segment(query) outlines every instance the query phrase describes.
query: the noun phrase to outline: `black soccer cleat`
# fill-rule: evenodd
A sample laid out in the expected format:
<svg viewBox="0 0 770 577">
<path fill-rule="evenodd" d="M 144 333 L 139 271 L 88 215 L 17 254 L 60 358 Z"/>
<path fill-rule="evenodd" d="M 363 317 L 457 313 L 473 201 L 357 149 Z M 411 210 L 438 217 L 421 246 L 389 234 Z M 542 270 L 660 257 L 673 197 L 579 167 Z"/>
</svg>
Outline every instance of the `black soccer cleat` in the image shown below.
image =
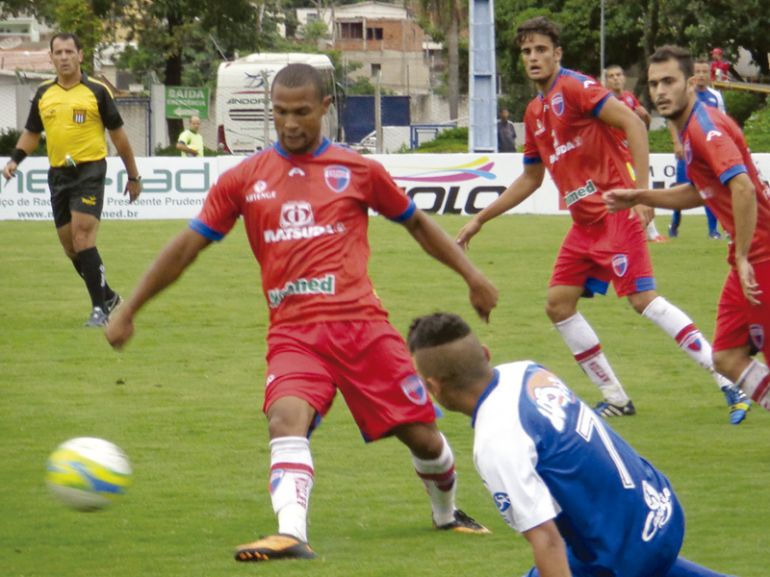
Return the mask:
<svg viewBox="0 0 770 577">
<path fill-rule="evenodd" d="M 245 562 L 252 562 L 287 559 L 314 559 L 316 555 L 309 545 L 293 536 L 281 533 L 264 537 L 251 543 L 238 546 L 234 556 L 236 561 Z"/>
<path fill-rule="evenodd" d="M 106 300 L 105 305 L 105 311 L 108 317 L 123 301 L 122 297 L 118 293 L 114 293 L 112 297 Z"/>
<path fill-rule="evenodd" d="M 439 526 L 434 522 L 434 527 L 439 530 L 444 530 L 462 533 L 483 534 L 488 534 L 492 532 L 459 509 L 455 509 L 454 514 L 454 519 L 449 523 Z"/>
<path fill-rule="evenodd" d="M 607 418 L 623 416 L 632 416 L 636 414 L 636 411 L 631 399 L 624 405 L 617 405 L 604 401 L 598 403 L 594 409 L 597 414 L 603 417 Z"/>
</svg>

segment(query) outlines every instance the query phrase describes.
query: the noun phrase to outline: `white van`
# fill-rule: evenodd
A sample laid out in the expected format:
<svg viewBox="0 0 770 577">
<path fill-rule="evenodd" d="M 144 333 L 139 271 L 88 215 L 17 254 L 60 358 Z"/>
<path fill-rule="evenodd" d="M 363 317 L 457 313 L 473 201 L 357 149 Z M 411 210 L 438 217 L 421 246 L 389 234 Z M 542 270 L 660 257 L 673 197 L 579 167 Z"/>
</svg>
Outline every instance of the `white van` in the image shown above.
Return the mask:
<svg viewBox="0 0 770 577">
<path fill-rule="evenodd" d="M 323 134 L 334 141 L 338 138 L 339 120 L 338 98 L 333 65 L 327 56 L 318 54 L 296 53 L 262 53 L 249 55 L 234 61 L 222 62 L 218 69 L 216 96 L 217 139 L 219 147 L 225 151 L 234 154 L 249 154 L 270 146 L 276 138 L 270 99 L 270 85 L 277 72 L 290 63 L 306 63 L 321 71 L 327 85 L 327 93 L 332 96 L 332 104 L 324 121 Z"/>
</svg>

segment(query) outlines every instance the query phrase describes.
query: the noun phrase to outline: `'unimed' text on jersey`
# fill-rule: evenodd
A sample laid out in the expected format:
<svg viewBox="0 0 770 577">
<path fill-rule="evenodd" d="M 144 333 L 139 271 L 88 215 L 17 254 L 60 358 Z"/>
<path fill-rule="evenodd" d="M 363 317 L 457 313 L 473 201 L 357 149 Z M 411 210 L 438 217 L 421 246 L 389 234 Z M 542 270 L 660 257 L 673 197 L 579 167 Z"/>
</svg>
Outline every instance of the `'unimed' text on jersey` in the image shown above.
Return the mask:
<svg viewBox="0 0 770 577">
<path fill-rule="evenodd" d="M 716 109 L 697 100 L 680 136 L 683 143 L 688 179 L 698 190 L 705 203 L 713 212 L 726 231 L 735 239 L 735 224 L 732 205 L 732 195 L 728 184 L 730 180 L 739 174 L 746 173 L 754 185 L 757 202 L 757 218 L 756 227 L 749 254 L 750 262 L 755 263 L 770 260 L 770 189 L 759 173 L 753 161 L 743 134 L 733 119 Z M 728 260 L 734 267 L 734 245 L 730 242 Z"/>
<path fill-rule="evenodd" d="M 375 293 L 367 271 L 370 250 L 367 236 L 369 207 L 395 221 L 404 221 L 414 213 L 415 205 L 394 182 L 382 165 L 355 152 L 324 140 L 314 153 L 302 155 L 289 155 L 278 144 L 246 159 L 220 177 L 209 193 L 201 213 L 191 224 L 192 229 L 213 240 L 219 240 L 231 230 L 238 218 L 242 215 L 251 248 L 261 267 L 263 289 L 270 311 L 271 324 L 387 318 L 387 314 Z"/>
<path fill-rule="evenodd" d="M 576 558 L 592 567 L 608 569 L 606 575 L 646 575 L 640 564 L 656 558 L 675 560 L 681 545 L 684 530 L 681 510 L 667 478 L 639 455 L 556 376 L 535 363 L 524 361 L 496 366 L 495 377 L 479 401 L 474 417 L 474 459 L 476 466 L 502 517 L 514 529 L 523 532 L 553 519 Z"/>
<path fill-rule="evenodd" d="M 633 188 L 634 180 L 630 152 L 610 126 L 597 118 L 611 93 L 592 78 L 577 72 L 562 68 L 550 89 L 534 98 L 527 107 L 524 119 L 526 134 L 524 153 L 524 164 L 543 162 L 549 171 L 575 222 L 579 224 L 591 224 L 606 216 L 607 209 L 601 197 L 603 191 L 618 188 Z"/>
</svg>

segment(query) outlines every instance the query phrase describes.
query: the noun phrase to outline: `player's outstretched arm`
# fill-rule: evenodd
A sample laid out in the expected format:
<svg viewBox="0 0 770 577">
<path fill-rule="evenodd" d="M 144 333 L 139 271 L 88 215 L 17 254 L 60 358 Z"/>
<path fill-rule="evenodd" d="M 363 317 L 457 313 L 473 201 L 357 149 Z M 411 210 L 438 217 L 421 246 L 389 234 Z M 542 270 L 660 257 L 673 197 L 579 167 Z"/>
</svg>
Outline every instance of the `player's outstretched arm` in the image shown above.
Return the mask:
<svg viewBox="0 0 770 577">
<path fill-rule="evenodd" d="M 457 235 L 456 242 L 464 249 L 468 249 L 471 238 L 480 231 L 484 223 L 517 206 L 537 190 L 542 184 L 545 173 L 545 168 L 541 162 L 532 164 L 525 164 L 524 171 L 501 195 L 463 226 Z"/>
<path fill-rule="evenodd" d="M 540 577 L 571 577 L 572 574 L 568 564 L 565 543 L 553 520 L 550 520 L 522 533 L 529 542 L 533 551 L 535 565 L 538 570 Z"/>
<path fill-rule="evenodd" d="M 695 188 L 691 184 L 687 183 L 667 189 L 616 189 L 605 192 L 602 197 L 610 212 L 617 212 L 641 204 L 653 207 L 679 210 L 703 206 L 703 201 Z"/>
<path fill-rule="evenodd" d="M 498 292 L 496 288 L 486 277 L 468 258 L 462 250 L 441 227 L 422 211 L 418 209 L 404 224 L 409 232 L 427 253 L 462 276 L 469 288 L 471 304 L 482 319 L 488 322 L 490 313 L 497 303 L 498 297 Z"/>
<path fill-rule="evenodd" d="M 137 287 L 127 301 L 112 314 L 105 330 L 105 336 L 108 342 L 116 349 L 120 349 L 129 341 L 133 334 L 133 317 L 143 308 L 144 304 L 177 280 L 188 266 L 192 264 L 200 252 L 212 242 L 191 229 L 187 228 L 177 235 L 162 251 L 139 282 Z"/>
</svg>

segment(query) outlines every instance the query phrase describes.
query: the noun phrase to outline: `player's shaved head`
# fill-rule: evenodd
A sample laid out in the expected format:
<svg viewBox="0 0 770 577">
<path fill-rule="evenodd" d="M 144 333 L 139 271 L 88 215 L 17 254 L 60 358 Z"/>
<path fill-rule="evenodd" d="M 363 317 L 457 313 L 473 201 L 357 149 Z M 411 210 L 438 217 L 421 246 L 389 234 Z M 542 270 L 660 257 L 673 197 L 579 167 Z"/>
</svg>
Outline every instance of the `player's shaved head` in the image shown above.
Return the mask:
<svg viewBox="0 0 770 577">
<path fill-rule="evenodd" d="M 410 327 L 407 341 L 410 351 L 413 355 L 419 371 L 424 378 L 434 378 L 453 388 L 464 388 L 487 376 L 488 362 L 486 352 L 466 322 L 460 316 L 450 313 L 434 313 L 414 320 Z"/>
<path fill-rule="evenodd" d="M 309 85 L 314 86 L 319 100 L 323 100 L 326 95 L 326 90 L 323 78 L 320 72 L 311 65 L 303 63 L 292 63 L 281 69 L 275 76 L 271 90 L 277 85 L 280 85 L 289 88 L 300 88 Z"/>
</svg>

